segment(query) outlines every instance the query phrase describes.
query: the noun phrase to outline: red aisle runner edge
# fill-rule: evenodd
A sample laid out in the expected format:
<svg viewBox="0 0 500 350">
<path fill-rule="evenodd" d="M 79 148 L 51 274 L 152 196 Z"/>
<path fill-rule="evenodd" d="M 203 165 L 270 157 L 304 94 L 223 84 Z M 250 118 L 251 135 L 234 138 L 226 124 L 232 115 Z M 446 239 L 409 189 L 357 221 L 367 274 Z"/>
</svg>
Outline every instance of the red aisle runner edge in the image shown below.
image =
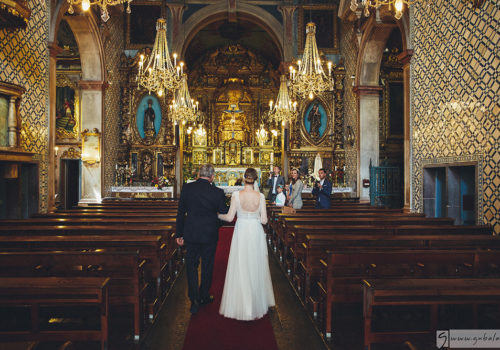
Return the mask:
<svg viewBox="0 0 500 350">
<path fill-rule="evenodd" d="M 184 343 L 183 350 L 215 349 L 220 350 L 277 350 L 278 348 L 269 316 L 269 314 L 258 320 L 252 321 L 239 321 L 223 317 L 219 314 L 219 310 L 223 289 L 232 235 L 234 227 L 222 227 L 219 232 L 219 240 L 215 257 L 215 262 L 211 292 L 215 296 L 215 301 L 211 304 L 201 307 L 198 313 L 192 316 L 189 324 Z"/>
</svg>

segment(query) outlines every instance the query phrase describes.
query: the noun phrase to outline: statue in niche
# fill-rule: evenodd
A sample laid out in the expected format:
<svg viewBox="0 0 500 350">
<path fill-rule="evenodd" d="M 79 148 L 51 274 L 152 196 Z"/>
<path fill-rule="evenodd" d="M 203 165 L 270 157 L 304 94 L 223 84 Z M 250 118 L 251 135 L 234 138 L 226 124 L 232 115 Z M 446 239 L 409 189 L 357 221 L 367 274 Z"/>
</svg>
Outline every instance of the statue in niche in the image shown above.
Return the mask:
<svg viewBox="0 0 500 350">
<path fill-rule="evenodd" d="M 308 120 L 310 123 L 310 134 L 313 139 L 319 139 L 320 135 L 321 119 L 321 114 L 319 110 L 319 106 L 316 102 L 316 104 L 314 104 L 308 116 Z"/>
<path fill-rule="evenodd" d="M 143 158 L 142 163 L 142 176 L 143 180 L 149 180 L 151 179 L 152 171 L 152 160 L 150 154 L 146 153 Z"/>
<path fill-rule="evenodd" d="M 155 113 L 152 107 L 153 101 L 152 99 L 148 99 L 148 108 L 145 110 L 144 115 L 144 131 L 146 136 L 154 136 L 155 132 L 155 124 L 154 126 L 155 118 Z"/>
</svg>

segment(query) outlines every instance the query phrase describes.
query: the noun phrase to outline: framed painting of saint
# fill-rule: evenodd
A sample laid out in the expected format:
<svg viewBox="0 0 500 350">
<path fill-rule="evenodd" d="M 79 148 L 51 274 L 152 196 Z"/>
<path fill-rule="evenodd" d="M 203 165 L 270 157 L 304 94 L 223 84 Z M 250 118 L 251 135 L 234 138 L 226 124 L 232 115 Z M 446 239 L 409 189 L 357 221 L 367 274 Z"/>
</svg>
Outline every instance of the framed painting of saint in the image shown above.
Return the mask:
<svg viewBox="0 0 500 350">
<path fill-rule="evenodd" d="M 313 144 L 317 144 L 321 142 L 325 135 L 326 131 L 328 127 L 328 115 L 327 110 L 323 104 L 320 100 L 317 99 L 313 101 L 305 108 L 303 118 L 303 126 L 308 138 L 311 140 Z"/>
<path fill-rule="evenodd" d="M 152 95 L 144 95 L 139 102 L 137 106 L 136 117 L 136 122 L 137 130 L 139 134 L 142 139 L 147 138 L 151 138 L 156 136 L 160 130 L 162 119 L 162 113 L 161 106 L 156 96 Z"/>
<path fill-rule="evenodd" d="M 147 46 L 152 47 L 154 43 L 156 34 L 156 20 L 161 17 L 162 11 L 162 3 L 153 1 L 133 1 L 130 5 L 131 9 L 131 13 L 127 15 L 126 45 L 128 49 L 141 49 Z"/>
<path fill-rule="evenodd" d="M 78 139 L 78 125 L 79 127 L 77 104 L 77 96 L 75 96 L 75 91 L 72 87 L 66 86 L 56 86 L 56 134 L 58 139 Z"/>
<path fill-rule="evenodd" d="M 307 23 L 312 22 L 316 23 L 316 41 L 318 49 L 326 54 L 339 54 L 338 26 L 337 5 L 307 5 L 299 7 L 298 32 L 298 45 L 299 53 L 302 54 L 304 48 L 306 35 L 305 31 Z"/>
</svg>

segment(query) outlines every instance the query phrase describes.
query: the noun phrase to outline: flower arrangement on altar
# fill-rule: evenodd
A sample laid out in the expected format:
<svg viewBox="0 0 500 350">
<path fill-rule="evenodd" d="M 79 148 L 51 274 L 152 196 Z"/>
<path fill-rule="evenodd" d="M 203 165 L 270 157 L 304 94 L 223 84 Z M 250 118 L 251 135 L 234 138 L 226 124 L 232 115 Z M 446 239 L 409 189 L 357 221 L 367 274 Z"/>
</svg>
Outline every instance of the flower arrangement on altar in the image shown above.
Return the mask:
<svg viewBox="0 0 500 350">
<path fill-rule="evenodd" d="M 159 177 L 154 177 L 151 184 L 156 188 L 160 190 L 164 187 L 172 186 L 171 185 L 171 183 L 169 179 L 165 176 L 161 176 Z"/>
</svg>

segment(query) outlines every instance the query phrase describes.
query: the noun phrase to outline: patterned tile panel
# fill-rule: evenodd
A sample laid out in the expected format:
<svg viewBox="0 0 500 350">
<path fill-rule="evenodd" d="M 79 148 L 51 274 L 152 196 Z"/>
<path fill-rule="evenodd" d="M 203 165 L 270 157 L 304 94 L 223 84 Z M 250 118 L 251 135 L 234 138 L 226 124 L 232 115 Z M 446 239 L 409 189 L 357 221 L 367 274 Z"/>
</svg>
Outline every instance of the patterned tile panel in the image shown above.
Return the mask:
<svg viewBox="0 0 500 350">
<path fill-rule="evenodd" d="M 47 47 L 48 43 L 49 21 L 49 1 L 28 0 L 28 6 L 31 10 L 31 16 L 26 28 L 22 30 L 9 31 L 5 29 L 0 29 L 0 80 L 22 86 L 26 89 L 20 104 L 21 128 L 21 144 L 24 150 L 36 153 L 35 158 L 40 162 L 39 173 L 39 181 L 40 191 L 39 195 L 40 211 L 46 211 L 48 204 L 48 125 L 49 85 L 49 56 Z"/>
<path fill-rule="evenodd" d="M 356 75 L 356 64 L 358 52 L 358 48 L 354 38 L 354 24 L 351 22 L 343 22 L 341 25 L 341 32 L 340 49 L 343 57 L 346 72 L 344 82 L 344 128 L 345 126 L 344 135 L 347 135 L 347 126 L 350 126 L 356 136 L 359 128 L 358 121 L 358 103 L 357 98 L 352 89 L 352 81 L 351 76 Z M 345 145 L 346 176 L 351 187 L 356 188 L 358 159 L 356 144 L 356 139 L 354 146 Z"/>
<path fill-rule="evenodd" d="M 103 123 L 103 157 L 102 166 L 104 177 L 102 190 L 104 196 L 110 196 L 111 187 L 114 182 L 114 175 L 115 165 L 117 161 L 117 153 L 120 137 L 120 120 L 121 100 L 120 77 L 120 58 L 124 48 L 124 39 L 123 35 L 124 29 L 124 22 L 122 16 L 112 16 L 101 28 L 101 35 L 103 35 L 104 51 L 106 53 L 105 62 L 108 75 L 107 77 L 109 85 L 105 92 Z"/>
<path fill-rule="evenodd" d="M 422 4 L 418 4 L 412 9 L 411 24 L 411 38 L 414 50 L 414 55 L 411 62 L 412 145 L 413 167 L 412 189 L 413 195 L 413 209 L 423 212 L 423 165 L 446 162 L 478 161 L 479 175 L 478 187 L 480 208 L 477 219 L 479 223 L 491 224 L 494 228 L 495 233 L 500 234 L 500 107 L 499 102 L 500 90 L 499 68 L 500 18 L 500 3 L 496 0 L 486 0 L 482 7 L 477 9 L 467 2 L 460 0 L 435 0 Z"/>
</svg>

